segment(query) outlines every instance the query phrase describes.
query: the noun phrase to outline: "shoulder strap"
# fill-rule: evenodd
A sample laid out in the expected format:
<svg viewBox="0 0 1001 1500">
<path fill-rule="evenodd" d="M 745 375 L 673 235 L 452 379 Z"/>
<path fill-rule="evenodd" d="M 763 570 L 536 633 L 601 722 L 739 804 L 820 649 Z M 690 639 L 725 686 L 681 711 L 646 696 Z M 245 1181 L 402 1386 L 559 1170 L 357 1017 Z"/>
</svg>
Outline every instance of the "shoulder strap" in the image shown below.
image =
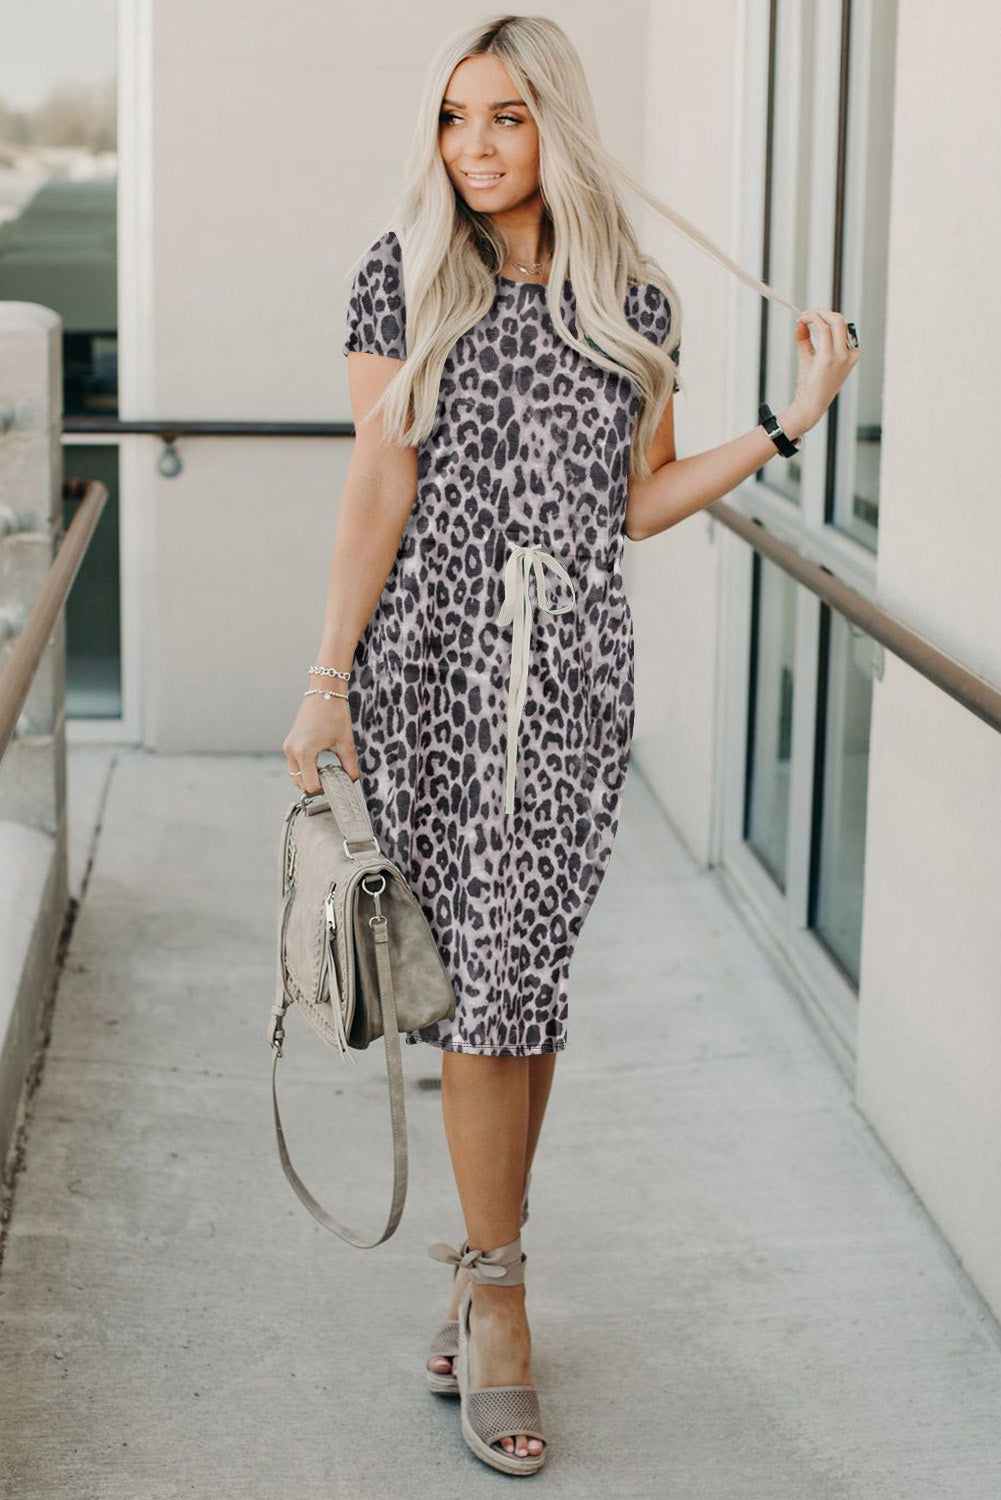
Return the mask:
<svg viewBox="0 0 1001 1500">
<path fill-rule="evenodd" d="M 284 1171 L 295 1192 L 313 1217 L 326 1228 L 357 1248 L 373 1248 L 390 1237 L 400 1222 L 406 1198 L 408 1170 L 407 1137 L 402 1060 L 386 918 L 382 915 L 371 919 L 371 928 L 374 936 L 377 973 L 385 1047 L 393 1144 L 394 1174 L 391 1208 L 385 1227 L 376 1239 L 364 1239 L 327 1213 L 307 1188 L 292 1165 L 283 1132 L 277 1096 L 276 1073 L 278 1059 L 282 1054 L 280 1046 L 275 1046 L 272 1071 L 272 1094 L 274 1121 L 279 1154 Z"/>
</svg>

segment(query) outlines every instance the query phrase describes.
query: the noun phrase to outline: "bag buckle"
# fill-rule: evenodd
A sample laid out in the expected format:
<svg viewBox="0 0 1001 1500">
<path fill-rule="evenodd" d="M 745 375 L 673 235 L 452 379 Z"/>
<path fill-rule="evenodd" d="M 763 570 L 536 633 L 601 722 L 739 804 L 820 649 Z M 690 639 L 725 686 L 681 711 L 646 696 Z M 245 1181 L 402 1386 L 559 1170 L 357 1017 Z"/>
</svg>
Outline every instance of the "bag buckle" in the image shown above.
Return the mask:
<svg viewBox="0 0 1001 1500">
<path fill-rule="evenodd" d="M 377 854 L 381 852 L 378 842 L 373 834 L 365 838 L 351 841 L 363 845 L 367 844 L 371 846 L 373 852 Z M 346 856 L 351 859 L 355 859 L 355 851 L 350 848 L 348 837 L 343 837 L 342 842 L 344 850 Z"/>
<path fill-rule="evenodd" d="M 375 916 L 368 919 L 370 926 L 382 918 L 382 910 L 379 895 L 386 889 L 387 883 L 384 875 L 380 873 L 376 875 L 369 874 L 362 877 L 361 884 L 366 893 L 372 896 L 375 904 L 376 911 Z M 366 882 L 371 879 L 377 879 L 382 883 L 374 889 L 370 888 Z"/>
<path fill-rule="evenodd" d="M 270 1012 L 270 1021 L 268 1033 L 269 1044 L 275 1048 L 279 1057 L 283 1056 L 283 1043 L 285 1034 L 283 1023 L 284 1014 L 287 1007 L 288 1001 L 275 1003 Z"/>
</svg>

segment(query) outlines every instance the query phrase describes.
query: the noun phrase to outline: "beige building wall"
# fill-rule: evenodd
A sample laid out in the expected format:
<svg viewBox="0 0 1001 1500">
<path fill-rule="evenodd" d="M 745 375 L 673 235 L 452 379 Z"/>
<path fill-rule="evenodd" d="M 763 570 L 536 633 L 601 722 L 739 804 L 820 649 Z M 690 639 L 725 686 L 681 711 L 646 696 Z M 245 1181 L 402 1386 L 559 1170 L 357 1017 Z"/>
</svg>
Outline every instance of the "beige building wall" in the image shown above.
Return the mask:
<svg viewBox="0 0 1001 1500">
<path fill-rule="evenodd" d="M 273 0 L 154 0 L 152 163 L 153 413 L 190 418 L 351 420 L 342 343 L 351 264 L 377 235 L 395 197 L 427 59 L 441 36 L 490 10 L 456 3 L 280 6 Z M 152 478 L 153 547 L 150 555 L 146 738 L 157 749 L 278 751 L 295 711 L 322 628 L 328 569 L 350 440 L 198 438 L 181 441 L 182 475 Z M 636 170 L 643 157 L 647 0 L 575 0 L 540 8 L 566 27 L 584 57 L 607 146 Z M 150 467 L 159 446 L 149 440 Z"/>
<path fill-rule="evenodd" d="M 998 605 L 1001 511 L 992 456 L 1001 376 L 1001 290 L 993 270 L 1001 243 L 1001 133 L 997 128 L 997 80 L 1001 66 L 1001 32 L 996 7 L 983 0 L 957 8 L 943 29 L 940 9 L 928 0 L 914 0 L 900 9 L 891 214 L 888 323 L 878 587 L 885 605 L 996 686 L 1001 684 L 1001 610 Z M 885 677 L 876 686 L 872 726 L 857 1083 L 860 1104 L 998 1313 L 1001 1307 L 1001 736 L 887 654 Z"/>
<path fill-rule="evenodd" d="M 710 518 L 699 513 L 647 541 L 626 544 L 625 578 L 636 627 L 636 697 L 635 760 L 695 858 L 704 864 L 710 857 L 714 788 L 714 754 L 721 549 Z M 735 0 L 710 0 L 695 8 L 674 0 L 650 5 L 643 176 L 651 192 L 725 247 L 729 241 L 737 36 Z M 690 389 L 674 397 L 676 447 L 679 458 L 723 442 L 736 434 L 725 427 L 728 273 L 653 210 L 644 210 L 645 243 L 674 281 L 683 302 L 681 364 Z"/>
</svg>

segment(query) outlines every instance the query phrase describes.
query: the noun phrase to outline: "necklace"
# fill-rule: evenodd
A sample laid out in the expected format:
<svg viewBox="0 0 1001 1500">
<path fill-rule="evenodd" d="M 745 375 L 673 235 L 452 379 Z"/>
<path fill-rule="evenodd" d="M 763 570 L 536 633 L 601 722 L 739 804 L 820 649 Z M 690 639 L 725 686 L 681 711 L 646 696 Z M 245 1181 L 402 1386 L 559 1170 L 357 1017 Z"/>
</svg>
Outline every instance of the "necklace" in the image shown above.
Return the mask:
<svg viewBox="0 0 1001 1500">
<path fill-rule="evenodd" d="M 530 275 L 539 274 L 547 267 L 551 260 L 551 256 L 548 255 L 539 261 L 531 263 L 520 263 L 510 255 L 505 263 L 509 263 L 526 274 Z"/>
</svg>

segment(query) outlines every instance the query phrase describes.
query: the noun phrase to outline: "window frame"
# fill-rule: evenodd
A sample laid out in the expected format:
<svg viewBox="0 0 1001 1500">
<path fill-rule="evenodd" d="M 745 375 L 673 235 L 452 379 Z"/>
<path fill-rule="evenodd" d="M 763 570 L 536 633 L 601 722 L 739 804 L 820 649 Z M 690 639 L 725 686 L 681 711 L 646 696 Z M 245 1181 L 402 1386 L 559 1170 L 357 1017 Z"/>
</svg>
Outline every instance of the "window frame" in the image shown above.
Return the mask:
<svg viewBox="0 0 1001 1500">
<path fill-rule="evenodd" d="M 153 269 L 153 0 L 116 0 L 118 188 L 117 203 L 118 411 L 121 420 L 137 420 L 153 413 L 155 395 L 155 317 Z M 101 742 L 155 745 L 156 590 L 155 523 L 157 438 L 135 435 L 65 433 L 62 445 L 118 447 L 122 716 L 116 719 L 65 718 L 68 744 Z"/>
<path fill-rule="evenodd" d="M 724 652 L 718 699 L 721 753 L 718 759 L 714 849 L 726 880 L 774 951 L 796 974 L 807 1005 L 848 1076 L 852 1069 L 857 1011 L 857 991 L 810 924 L 819 799 L 816 779 L 822 764 L 818 735 L 823 677 L 821 600 L 797 585 L 792 754 L 785 890 L 781 892 L 744 838 L 744 797 L 752 640 L 753 548 L 721 527 L 723 551 L 720 629 Z M 813 111 L 806 304 L 851 309 L 859 305 L 864 182 L 851 181 L 852 203 L 844 201 L 846 162 L 865 161 L 859 145 L 868 122 L 858 112 L 866 99 L 873 0 L 844 0 L 841 6 L 818 5 L 810 97 Z M 856 388 L 850 381 L 802 443 L 800 500 L 790 499 L 764 476 L 749 478 L 728 497 L 734 506 L 869 597 L 876 597 L 877 554 L 833 522 L 854 482 Z M 737 56 L 742 60 L 742 92 L 735 119 L 736 260 L 751 268 L 761 267 L 766 225 L 770 58 L 775 0 L 743 0 Z M 767 384 L 761 397 L 764 320 L 761 301 L 734 283 L 728 290 L 728 320 L 733 350 L 726 399 L 729 430 L 746 430 L 761 398 L 780 411 L 794 393 Z M 790 339 L 795 336 L 791 314 L 771 303 L 768 316 L 788 319 Z M 820 67 L 818 58 L 839 58 L 837 67 Z"/>
</svg>

